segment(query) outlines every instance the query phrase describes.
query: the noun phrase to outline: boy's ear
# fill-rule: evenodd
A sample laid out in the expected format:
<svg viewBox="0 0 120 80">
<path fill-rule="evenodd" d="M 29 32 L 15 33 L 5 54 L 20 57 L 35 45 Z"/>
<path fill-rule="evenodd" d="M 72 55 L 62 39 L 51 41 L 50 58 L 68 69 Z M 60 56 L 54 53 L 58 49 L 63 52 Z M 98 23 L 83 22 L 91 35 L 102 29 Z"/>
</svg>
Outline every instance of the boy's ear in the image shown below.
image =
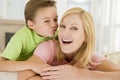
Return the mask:
<svg viewBox="0 0 120 80">
<path fill-rule="evenodd" d="M 34 27 L 34 23 L 30 20 L 28 20 L 27 23 L 28 23 L 28 27 L 31 29 L 35 28 Z"/>
</svg>

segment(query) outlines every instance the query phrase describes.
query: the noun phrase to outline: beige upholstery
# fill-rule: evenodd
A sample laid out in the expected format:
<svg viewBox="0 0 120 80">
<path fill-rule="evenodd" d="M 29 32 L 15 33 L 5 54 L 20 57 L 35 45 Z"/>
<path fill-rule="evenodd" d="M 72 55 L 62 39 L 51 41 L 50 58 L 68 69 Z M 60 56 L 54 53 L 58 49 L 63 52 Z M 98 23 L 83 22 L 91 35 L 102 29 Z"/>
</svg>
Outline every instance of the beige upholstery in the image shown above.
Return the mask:
<svg viewBox="0 0 120 80">
<path fill-rule="evenodd" d="M 105 54 L 105 57 L 119 65 L 120 65 L 120 52 L 115 52 L 117 53 L 113 53 Z"/>
<path fill-rule="evenodd" d="M 17 73 L 9 72 L 0 72 L 0 80 L 17 80 Z"/>
</svg>

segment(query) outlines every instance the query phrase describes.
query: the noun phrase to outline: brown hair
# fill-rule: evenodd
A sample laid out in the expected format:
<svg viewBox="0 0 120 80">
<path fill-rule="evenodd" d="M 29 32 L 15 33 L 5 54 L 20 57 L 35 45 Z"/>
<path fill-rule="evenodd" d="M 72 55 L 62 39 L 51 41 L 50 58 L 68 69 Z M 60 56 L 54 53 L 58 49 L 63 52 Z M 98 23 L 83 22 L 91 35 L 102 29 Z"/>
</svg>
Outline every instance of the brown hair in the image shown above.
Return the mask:
<svg viewBox="0 0 120 80">
<path fill-rule="evenodd" d="M 68 15 L 76 13 L 79 14 L 82 21 L 83 26 L 85 34 L 86 39 L 83 43 L 82 45 L 77 52 L 75 56 L 74 54 L 73 60 L 71 64 L 72 64 L 78 67 L 86 67 L 90 64 L 88 63 L 92 63 L 91 58 L 92 54 L 94 50 L 95 44 L 95 35 L 94 24 L 91 14 L 86 11 L 80 8 L 76 7 L 77 8 L 72 8 L 65 12 L 61 20 L 61 23 L 63 19 Z M 58 61 L 60 61 L 65 60 L 65 56 L 63 52 L 61 51 L 60 46 L 60 45 L 57 46 L 59 47 L 57 53 L 58 53 L 57 56 Z"/>
<path fill-rule="evenodd" d="M 55 4 L 56 2 L 52 0 L 32 0 L 28 1 L 25 7 L 24 13 L 26 24 L 27 26 L 27 21 L 29 20 L 33 21 L 31 20 L 34 20 L 35 15 L 38 9 L 39 10 L 41 8 L 51 7 L 55 6 Z"/>
</svg>

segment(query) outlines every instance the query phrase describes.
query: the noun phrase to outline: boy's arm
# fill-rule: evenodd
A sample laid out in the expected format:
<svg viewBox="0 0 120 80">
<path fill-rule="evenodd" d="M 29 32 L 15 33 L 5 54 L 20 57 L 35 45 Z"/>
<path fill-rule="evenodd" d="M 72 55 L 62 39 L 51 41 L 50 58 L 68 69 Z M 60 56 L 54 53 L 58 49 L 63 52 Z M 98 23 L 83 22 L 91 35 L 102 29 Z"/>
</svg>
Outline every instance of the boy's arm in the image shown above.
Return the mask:
<svg viewBox="0 0 120 80">
<path fill-rule="evenodd" d="M 43 62 L 38 56 L 34 55 L 29 59 L 27 61 L 29 64 L 29 69 L 30 69 L 32 70 L 27 70 L 18 72 L 18 80 L 38 80 L 38 79 L 42 80 L 40 75 L 35 76 L 37 75 L 35 74 L 40 74 L 42 69 L 47 68 L 45 67 L 49 67 L 49 65 Z M 34 71 L 34 72 L 33 73 L 33 71 Z M 27 75 L 26 76 L 26 74 L 27 74 Z"/>
<path fill-rule="evenodd" d="M 43 69 L 49 66 L 49 65 L 43 62 L 40 58 L 35 55 L 34 54 L 31 58 L 26 61 L 13 61 L 7 60 L 4 58 L 0 57 L 0 64 L 1 68 L 0 66 L 0 71 L 18 71 L 18 80 L 25 80 L 29 78 L 29 79 L 37 74 L 40 74 L 42 69 Z"/>
<path fill-rule="evenodd" d="M 38 75 L 37 75 L 35 76 L 34 76 L 26 80 L 42 80 L 42 77 Z"/>
<path fill-rule="evenodd" d="M 0 71 L 7 71 L 5 72 L 9 71 L 13 72 L 14 71 L 19 71 L 28 69 L 28 65 L 26 61 L 14 61 L 6 59 L 2 57 L 0 57 Z"/>
<path fill-rule="evenodd" d="M 7 59 L 0 57 L 0 63 L 5 60 Z"/>
<path fill-rule="evenodd" d="M 30 70 L 31 70 L 39 74 L 41 73 L 42 69 L 49 67 L 50 65 L 44 62 L 43 61 L 42 59 L 37 56 L 38 55 L 33 54 L 33 56 L 26 61 L 29 66 L 28 66 Z"/>
<path fill-rule="evenodd" d="M 36 75 L 36 73 L 31 70 L 24 70 L 24 71 L 19 71 L 17 75 L 17 80 L 26 80 L 29 78 Z M 6 59 L 2 57 L 0 57 L 0 66 L 1 66 L 0 69 L 2 69 L 1 67 L 3 66 L 4 67 L 4 65 L 2 65 L 2 62 L 4 62 L 4 64 L 6 63 L 4 61 L 9 61 Z M 8 66 L 8 65 L 5 65 L 5 66 Z M 13 70 L 14 68 L 12 68 Z M 7 62 L 8 63 L 8 62 Z M 1 65 L 2 65 L 2 66 Z M 27 75 L 26 75 L 27 74 Z"/>
<path fill-rule="evenodd" d="M 19 71 L 17 74 L 17 80 L 28 80 L 37 75 L 36 73 L 31 70 L 26 70 L 22 71 Z M 27 74 L 27 75 L 26 76 L 26 74 Z M 39 74 L 39 76 L 40 76 L 40 75 Z M 35 80 L 35 79 L 34 78 L 34 80 Z"/>
<path fill-rule="evenodd" d="M 30 70 L 25 70 L 27 71 L 22 71 L 18 72 L 18 74 L 17 77 L 18 75 L 17 80 L 42 80 L 42 77 L 39 75 Z M 26 74 L 27 74 L 27 75 L 26 76 Z"/>
<path fill-rule="evenodd" d="M 49 66 L 49 65 L 43 62 L 40 58 L 35 55 L 34 54 L 31 58 L 26 61 L 13 61 L 2 58 L 0 58 L 1 62 L 0 60 L 0 71 L 11 71 L 9 72 L 17 71 L 30 70 L 32 70 L 37 73 L 40 73 L 41 69 L 42 69 Z"/>
</svg>

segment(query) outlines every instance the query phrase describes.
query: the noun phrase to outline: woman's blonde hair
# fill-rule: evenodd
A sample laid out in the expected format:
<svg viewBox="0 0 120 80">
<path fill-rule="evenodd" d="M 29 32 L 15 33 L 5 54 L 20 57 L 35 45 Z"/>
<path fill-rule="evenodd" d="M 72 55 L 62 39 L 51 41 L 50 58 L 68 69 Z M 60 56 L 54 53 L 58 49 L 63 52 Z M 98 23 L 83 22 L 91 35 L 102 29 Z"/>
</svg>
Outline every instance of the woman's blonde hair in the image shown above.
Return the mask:
<svg viewBox="0 0 120 80">
<path fill-rule="evenodd" d="M 78 52 L 74 57 L 72 63 L 74 65 L 78 67 L 86 67 L 90 64 L 88 63 L 91 63 L 91 59 L 92 55 L 95 45 L 95 33 L 93 20 L 91 15 L 89 14 L 91 13 L 89 13 L 84 10 L 80 8 L 76 7 L 77 8 L 72 8 L 65 12 L 60 22 L 61 23 L 62 21 L 67 15 L 76 13 L 79 14 L 82 21 L 83 26 L 85 34 L 86 39 L 78 51 Z M 65 58 L 64 52 L 63 54 L 60 48 L 60 45 L 57 52 L 58 53 L 57 56 L 58 61 L 62 61 L 66 59 Z"/>
</svg>

